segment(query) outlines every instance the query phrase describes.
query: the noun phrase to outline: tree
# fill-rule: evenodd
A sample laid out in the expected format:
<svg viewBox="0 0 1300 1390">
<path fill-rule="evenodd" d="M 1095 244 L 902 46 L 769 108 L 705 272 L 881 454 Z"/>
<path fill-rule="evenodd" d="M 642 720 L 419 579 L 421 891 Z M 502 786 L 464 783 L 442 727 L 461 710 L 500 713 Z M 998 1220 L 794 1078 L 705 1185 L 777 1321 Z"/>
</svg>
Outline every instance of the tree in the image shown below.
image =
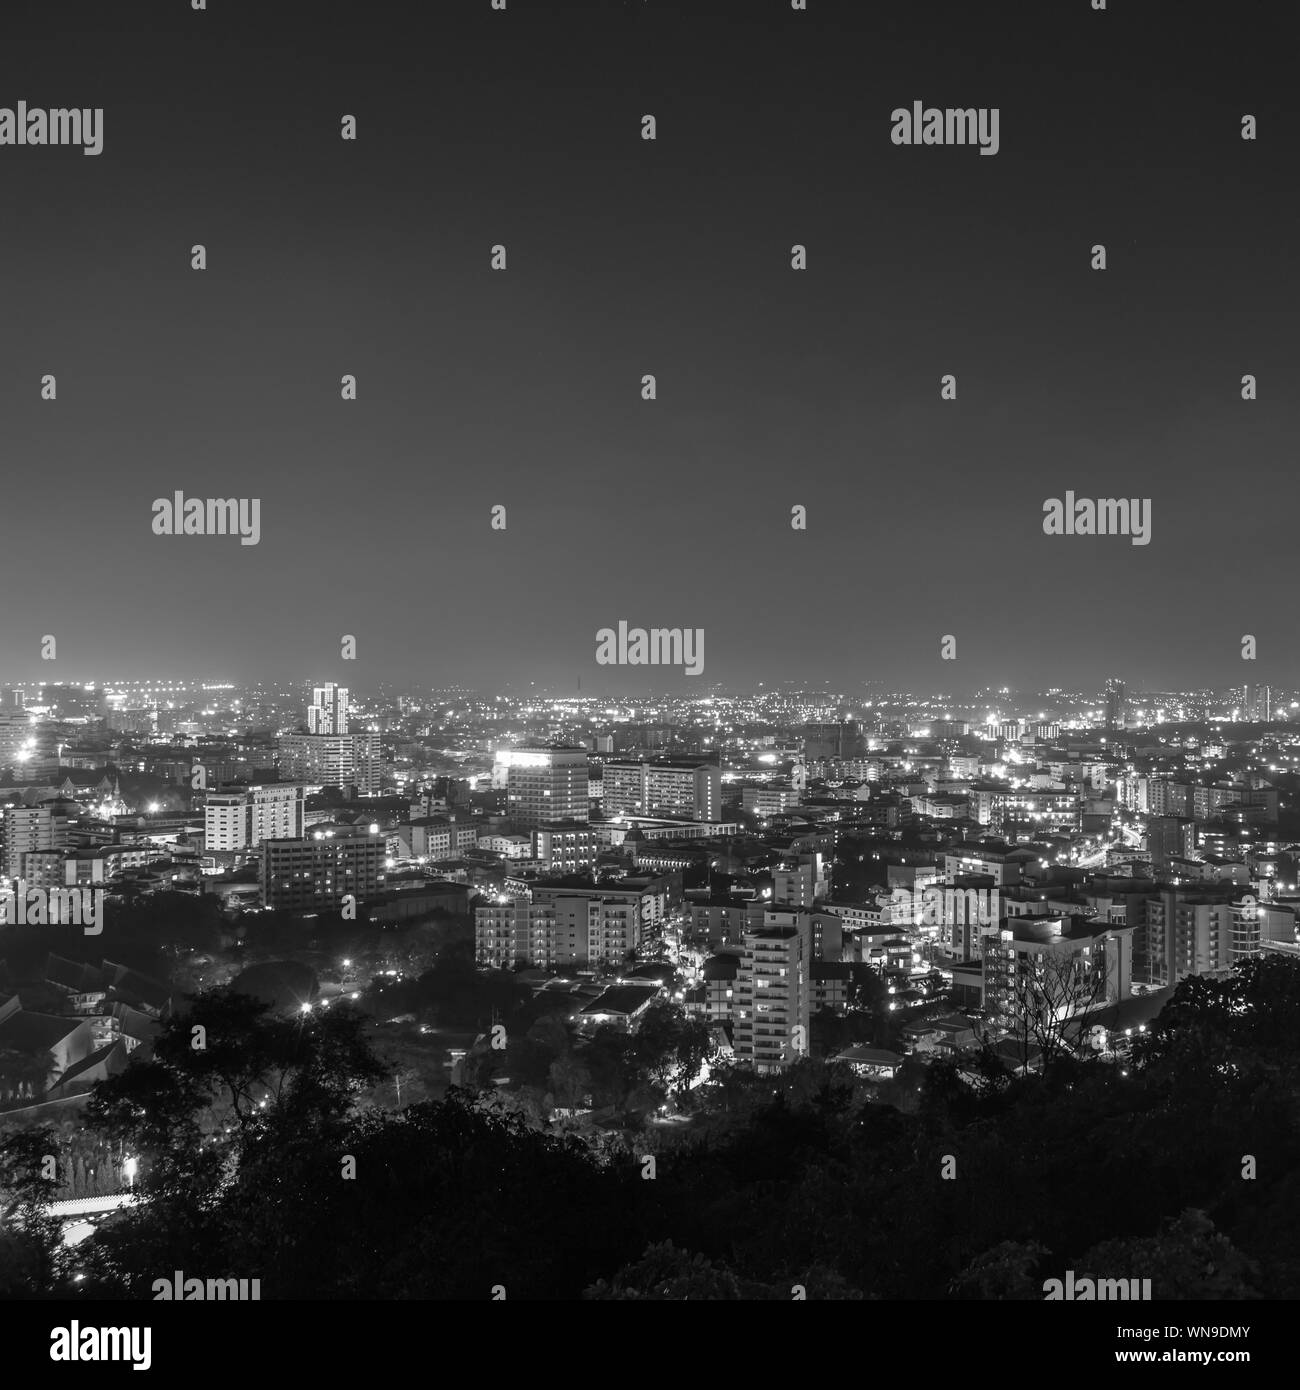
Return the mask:
<svg viewBox="0 0 1300 1390">
<path fill-rule="evenodd" d="M 1259 1299 L 1263 1296 L 1255 1285 L 1260 1273 L 1254 1263 L 1231 1244 L 1202 1210 L 1186 1209 L 1153 1237 L 1109 1240 L 1092 1247 L 1079 1263 L 1089 1276 L 1111 1278 L 1150 1278 L 1153 1299 L 1214 1301 Z"/>
<path fill-rule="evenodd" d="M 376 1102 L 387 1108 L 398 1110 L 409 1104 L 420 1102 L 428 1098 L 422 1075 L 418 1069 L 400 1064 L 391 1069 L 375 1089 Z"/>
<path fill-rule="evenodd" d="M 670 1239 L 647 1247 L 641 1258 L 619 1270 L 609 1281 L 599 1280 L 584 1292 L 583 1299 L 605 1301 L 654 1300 L 659 1301 L 714 1300 L 737 1301 L 742 1299 L 741 1284 L 734 1272 L 721 1263 L 717 1264 L 700 1254 L 676 1248 Z"/>
<path fill-rule="evenodd" d="M 833 1056 L 853 1045 L 870 1043 L 874 1039 L 876 1023 L 872 1014 L 859 1009 L 850 1009 L 841 1014 L 823 1006 L 811 1019 L 811 1034 L 813 1042 L 813 1051 L 818 1055 L 828 1057 Z"/>
<path fill-rule="evenodd" d="M 95 1243 L 97 1279 L 119 1288 L 153 1268 L 241 1267 L 232 1245 L 256 1239 L 261 1228 L 276 1222 L 276 1201 L 291 1208 L 306 1199 L 301 1185 L 328 1157 L 332 1161 L 360 1093 L 383 1073 L 360 1034 L 365 1018 L 339 1005 L 291 1019 L 272 1016 L 264 1004 L 223 990 L 192 997 L 189 1013 L 168 1018 L 155 1042 L 152 1057 L 97 1085 L 86 1108 L 87 1117 L 107 1137 L 141 1159 L 137 1187 L 148 1204 L 125 1210 L 100 1232 Z M 249 1209 L 247 1222 L 232 1222 L 228 1203 L 249 1190 L 262 1192 L 263 1206 Z M 196 1025 L 206 1030 L 205 1047 L 192 1047 Z"/>
<path fill-rule="evenodd" d="M 16 1101 L 38 1097 L 44 1094 L 54 1069 L 49 1052 L 35 1054 L 4 1045 L 0 1050 L 0 1088 L 6 1097 Z"/>
<path fill-rule="evenodd" d="M 0 1140 L 0 1298 L 33 1298 L 71 1292 L 66 1285 L 66 1266 L 63 1258 L 61 1222 L 47 1211 L 48 1204 L 59 1197 L 58 1177 L 45 1177 L 45 1157 L 56 1152 L 56 1138 L 49 1126 L 13 1132 Z"/>
<path fill-rule="evenodd" d="M 578 1055 L 589 1070 L 596 1107 L 621 1106 L 637 1078 L 636 1060 L 631 1037 L 610 1025 L 600 1025 Z"/>
<path fill-rule="evenodd" d="M 548 1077 L 548 1085 L 558 1107 L 575 1108 L 581 1105 L 588 1099 L 592 1083 L 591 1073 L 583 1061 L 574 1055 L 560 1056 L 551 1064 Z"/>
<path fill-rule="evenodd" d="M 638 1073 L 662 1090 L 674 1085 L 689 1086 L 696 1078 L 714 1049 L 708 1026 L 703 1020 L 688 1018 L 680 1005 L 659 1002 L 647 1009 L 632 1045 L 631 1056 Z"/>
<path fill-rule="evenodd" d="M 1049 1253 L 1046 1247 L 1036 1242 L 1004 1241 L 977 1257 L 950 1284 L 951 1296 L 958 1299 L 999 1300 L 1042 1300 L 1042 1284 L 1034 1278 L 1036 1265 Z"/>
<path fill-rule="evenodd" d="M 551 1066 L 556 1059 L 556 1053 L 549 1045 L 531 1035 L 509 1038 L 505 1064 L 513 1087 L 529 1086 L 540 1090 L 546 1087 Z"/>
<path fill-rule="evenodd" d="M 1070 1053 L 1080 1031 L 1081 1020 L 1104 1001 L 1106 986 L 1104 945 L 1094 944 L 1086 955 L 1082 950 L 1065 949 L 1074 943 L 1065 943 L 1045 952 L 1020 953 L 1012 943 L 1009 980 L 1011 997 L 1005 1011 L 1010 1015 L 1010 1031 L 1017 1044 L 1021 1065 L 1028 1068 L 1033 1058 L 1032 1048 L 1038 1048 L 1043 1074 L 1049 1072 L 1061 1055 Z"/>
</svg>

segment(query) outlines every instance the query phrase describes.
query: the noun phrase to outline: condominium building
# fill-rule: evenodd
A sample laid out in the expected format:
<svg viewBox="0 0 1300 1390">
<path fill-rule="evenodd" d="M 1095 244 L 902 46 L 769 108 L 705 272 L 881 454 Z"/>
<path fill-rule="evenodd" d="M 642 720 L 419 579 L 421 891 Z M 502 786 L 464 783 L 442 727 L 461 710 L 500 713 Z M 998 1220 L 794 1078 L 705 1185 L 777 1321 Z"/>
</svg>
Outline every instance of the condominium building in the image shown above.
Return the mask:
<svg viewBox="0 0 1300 1390">
<path fill-rule="evenodd" d="M 609 847 L 608 833 L 601 827 L 582 821 L 553 822 L 533 831 L 534 853 L 541 866 L 549 872 L 570 874 L 580 872 L 593 866 L 601 853 Z"/>
<path fill-rule="evenodd" d="M 36 807 L 17 806 L 5 808 L 3 815 L 5 876 L 10 879 L 22 878 L 32 881 L 26 862 L 27 856 L 47 852 L 61 852 L 71 845 L 69 807 L 67 802 L 50 802 Z"/>
<path fill-rule="evenodd" d="M 791 787 L 778 787 L 762 786 L 741 788 L 741 808 L 764 820 L 779 815 L 799 804 L 800 797 L 798 791 Z"/>
<path fill-rule="evenodd" d="M 304 786 L 297 784 L 276 784 L 254 786 L 236 791 L 209 792 L 204 807 L 204 845 L 207 852 L 229 852 L 257 848 L 266 839 L 289 839 L 302 837 L 304 829 Z"/>
<path fill-rule="evenodd" d="M 7 708 L 0 711 L 0 770 L 11 768 L 21 768 L 30 758 L 36 747 L 36 730 L 32 717 L 20 708 Z"/>
<path fill-rule="evenodd" d="M 411 821 L 409 827 L 402 827 L 398 832 L 403 844 L 409 844 L 410 858 L 444 861 L 461 858 L 467 851 L 478 847 L 479 824 L 466 813 L 459 812 L 443 816 L 420 817 Z"/>
<path fill-rule="evenodd" d="M 563 745 L 502 749 L 496 752 L 496 778 L 507 790 L 508 815 L 522 829 L 536 829 L 555 821 L 587 821 L 589 817 L 588 777 L 588 754 L 585 748 Z"/>
<path fill-rule="evenodd" d="M 502 895 L 475 908 L 476 956 L 480 963 L 503 968 L 520 962 L 534 968 L 579 967 L 616 968 L 629 962 L 642 938 L 640 897 L 636 894 L 557 889 Z"/>
<path fill-rule="evenodd" d="M 622 816 L 644 816 L 697 821 L 716 820 L 721 808 L 722 783 L 720 767 L 711 762 L 687 759 L 658 759 L 653 761 L 637 760 L 613 760 L 604 764 L 602 812 L 609 820 Z"/>
<path fill-rule="evenodd" d="M 383 835 L 330 836 L 319 833 L 309 838 L 269 839 L 262 842 L 261 886 L 264 906 L 301 912 L 336 909 L 344 905 L 344 898 L 350 894 L 357 902 L 376 895 L 384 881 L 385 843 Z"/>
<path fill-rule="evenodd" d="M 1261 920 L 1259 907 L 1251 900 L 1232 901 L 1171 887 L 1146 901 L 1142 936 L 1149 983 L 1160 985 L 1176 984 L 1185 977 L 1229 968 L 1248 956 L 1258 954 L 1261 948 Z"/>
<path fill-rule="evenodd" d="M 750 1064 L 761 1074 L 780 1070 L 807 1053 L 811 1010 L 810 970 L 812 961 L 811 913 L 801 910 L 768 909 L 761 928 L 745 931 L 735 990 L 733 1045 L 736 1060 Z"/>
<path fill-rule="evenodd" d="M 328 683 L 313 689 L 312 702 L 307 711 L 307 725 L 310 733 L 321 735 L 343 735 L 349 732 L 348 722 L 349 692 L 347 688 Z"/>
<path fill-rule="evenodd" d="M 799 855 L 781 862 L 773 871 L 773 883 L 772 902 L 774 906 L 783 905 L 810 909 L 815 902 L 828 896 L 829 885 L 821 853 L 815 852 Z"/>
<path fill-rule="evenodd" d="M 511 964 L 519 960 L 539 968 L 564 965 L 615 969 L 629 963 L 648 932 L 661 926 L 679 894 L 680 879 L 662 875 L 622 880 L 624 886 L 583 888 L 541 883 L 519 891 L 509 891 L 477 906 L 475 915 L 476 953 L 482 963 Z"/>
<path fill-rule="evenodd" d="M 983 936 L 982 970 L 986 1007 L 999 1025 L 1014 1029 L 1030 1014 L 1040 1019 L 1053 1016 L 1063 1025 L 1096 1010 L 1121 1002 L 1131 996 L 1134 927 L 1089 922 L 1081 918 L 1055 916 L 1004 918 L 998 931 Z"/>
<path fill-rule="evenodd" d="M 278 741 L 277 758 L 280 774 L 285 780 L 299 781 L 312 786 L 354 787 L 359 796 L 378 795 L 382 789 L 382 751 L 380 734 L 372 731 L 341 734 L 283 734 Z"/>
<path fill-rule="evenodd" d="M 475 940 L 476 958 L 479 964 L 504 969 L 520 963 L 539 969 L 574 967 L 585 960 L 585 938 L 577 922 L 568 921 L 558 930 L 554 906 L 548 902 L 533 902 L 530 893 L 497 896 L 475 908 Z"/>
</svg>

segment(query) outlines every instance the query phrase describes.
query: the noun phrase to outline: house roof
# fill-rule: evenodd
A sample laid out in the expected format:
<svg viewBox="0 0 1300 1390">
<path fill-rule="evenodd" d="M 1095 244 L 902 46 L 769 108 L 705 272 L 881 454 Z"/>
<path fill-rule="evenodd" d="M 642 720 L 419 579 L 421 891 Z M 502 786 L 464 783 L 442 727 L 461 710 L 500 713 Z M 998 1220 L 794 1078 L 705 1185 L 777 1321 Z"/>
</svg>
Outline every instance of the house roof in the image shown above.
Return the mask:
<svg viewBox="0 0 1300 1390">
<path fill-rule="evenodd" d="M 630 1015 L 649 1003 L 660 991 L 659 985 L 615 985 L 606 990 L 582 1009 L 584 1014 L 619 1014 Z"/>
<path fill-rule="evenodd" d="M 51 1094 L 59 1091 L 72 1089 L 79 1082 L 91 1082 L 120 1071 L 126 1065 L 127 1055 L 125 1044 L 121 1039 L 117 1039 L 92 1053 L 67 1069 L 50 1088 Z"/>
<path fill-rule="evenodd" d="M 921 1020 L 905 1025 L 901 1031 L 908 1036 L 922 1036 L 931 1032 L 957 1033 L 976 1030 L 972 1020 L 959 1013 L 953 1013 L 938 1018 Z"/>
<path fill-rule="evenodd" d="M 47 982 L 77 993 L 86 993 L 104 990 L 107 986 L 102 968 L 85 963 L 72 961 L 52 953 L 46 958 L 45 977 Z"/>
<path fill-rule="evenodd" d="M 80 1027 L 86 1026 L 84 1019 L 59 1017 L 19 1010 L 0 1021 L 0 1044 L 20 1050 L 36 1053 L 52 1049 Z"/>
<path fill-rule="evenodd" d="M 857 1045 L 846 1049 L 834 1056 L 831 1060 L 835 1062 L 843 1062 L 869 1065 L 898 1067 L 903 1059 L 902 1055 L 886 1049 Z"/>
<path fill-rule="evenodd" d="M 128 1003 L 141 1004 L 160 1010 L 170 1001 L 173 992 L 168 985 L 133 969 L 105 960 L 104 970 L 111 980 L 112 997 L 120 999 Z"/>
<path fill-rule="evenodd" d="M 118 1021 L 122 1034 L 138 1041 L 152 1040 L 161 1032 L 161 1025 L 151 1016 L 120 1001 L 109 1002 L 108 1013 Z"/>
</svg>

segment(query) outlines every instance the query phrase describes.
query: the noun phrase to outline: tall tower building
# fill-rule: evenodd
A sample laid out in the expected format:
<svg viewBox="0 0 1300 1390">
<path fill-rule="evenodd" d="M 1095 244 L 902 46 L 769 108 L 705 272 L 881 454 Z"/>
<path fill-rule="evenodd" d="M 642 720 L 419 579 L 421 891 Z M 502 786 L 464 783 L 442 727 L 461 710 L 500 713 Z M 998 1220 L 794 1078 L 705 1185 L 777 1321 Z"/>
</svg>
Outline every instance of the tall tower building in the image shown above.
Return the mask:
<svg viewBox="0 0 1300 1390">
<path fill-rule="evenodd" d="M 1254 722 L 1270 722 L 1272 717 L 1271 688 L 1267 685 L 1252 686 L 1248 684 L 1243 687 L 1243 717 Z"/>
<path fill-rule="evenodd" d="M 1124 681 L 1113 676 L 1106 681 L 1105 690 L 1106 712 L 1106 729 L 1111 730 L 1120 730 L 1124 728 L 1126 713 L 1126 687 Z"/>
<path fill-rule="evenodd" d="M 0 769 L 18 767 L 29 760 L 35 745 L 36 729 L 30 716 L 20 708 L 11 708 L 0 712 Z"/>
<path fill-rule="evenodd" d="M 746 931 L 735 987 L 734 1050 L 737 1060 L 752 1066 L 759 1073 L 779 1071 L 807 1053 L 811 1010 L 809 976 L 812 957 L 812 913 L 797 909 L 767 909 L 762 928 Z"/>
<path fill-rule="evenodd" d="M 347 688 L 328 683 L 314 688 L 312 702 L 307 711 L 307 724 L 310 733 L 321 735 L 345 735 L 348 731 L 348 706 L 349 692 Z"/>
<path fill-rule="evenodd" d="M 499 749 L 496 755 L 498 775 L 503 771 L 507 795 L 508 815 L 522 827 L 533 830 L 555 821 L 589 821 L 588 753 L 585 748 L 566 745 L 555 746 Z"/>
</svg>

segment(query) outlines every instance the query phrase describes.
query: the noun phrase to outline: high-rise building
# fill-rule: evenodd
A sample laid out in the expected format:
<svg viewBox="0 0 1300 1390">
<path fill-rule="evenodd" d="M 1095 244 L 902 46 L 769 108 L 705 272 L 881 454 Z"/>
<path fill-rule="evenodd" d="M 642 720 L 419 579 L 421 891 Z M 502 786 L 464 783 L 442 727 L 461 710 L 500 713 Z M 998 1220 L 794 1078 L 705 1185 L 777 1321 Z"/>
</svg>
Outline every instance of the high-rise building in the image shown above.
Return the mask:
<svg viewBox="0 0 1300 1390">
<path fill-rule="evenodd" d="M 1272 717 L 1272 707 L 1271 688 L 1267 685 L 1252 685 L 1248 683 L 1243 686 L 1242 701 L 1242 719 L 1254 722 L 1270 722 Z"/>
<path fill-rule="evenodd" d="M 812 908 L 815 902 L 828 896 L 828 884 L 821 852 L 800 854 L 779 864 L 773 871 L 774 886 L 772 896 L 773 905 Z"/>
<path fill-rule="evenodd" d="M 589 821 L 588 754 L 587 749 L 568 745 L 499 749 L 496 754 L 498 779 L 503 771 L 509 816 L 522 828 L 537 829 L 552 821 Z"/>
<path fill-rule="evenodd" d="M 518 963 L 527 963 L 530 967 L 544 969 L 575 965 L 585 957 L 585 931 L 580 931 L 578 924 L 570 922 L 560 931 L 556 930 L 555 910 L 550 902 L 533 902 L 529 893 L 498 896 L 475 907 L 475 946 L 478 963 L 496 968 L 508 968 Z"/>
<path fill-rule="evenodd" d="M 304 786 L 295 784 L 275 784 L 225 792 L 212 792 L 207 795 L 204 808 L 205 849 L 209 851 L 228 852 L 257 848 L 265 839 L 292 839 L 302 837 L 304 828 Z"/>
<path fill-rule="evenodd" d="M 579 961 L 595 968 L 616 968 L 630 963 L 645 934 L 661 928 L 667 914 L 680 895 L 680 878 L 668 874 L 624 879 L 619 887 L 574 888 L 556 884 L 535 883 L 530 892 L 534 904 L 550 905 L 554 914 L 554 930 L 566 951 L 571 938 Z"/>
<path fill-rule="evenodd" d="M 593 867 L 602 852 L 608 848 L 607 832 L 604 827 L 580 821 L 554 822 L 534 830 L 532 835 L 535 857 L 547 872 L 571 874 Z"/>
<path fill-rule="evenodd" d="M 1146 902 L 1144 929 L 1144 955 L 1150 984 L 1175 985 L 1187 975 L 1208 973 L 1229 968 L 1245 957 L 1259 953 L 1261 942 L 1260 908 L 1250 899 L 1233 902 L 1182 888 L 1167 888 Z"/>
<path fill-rule="evenodd" d="M 30 759 L 36 748 L 36 728 L 30 715 L 20 708 L 8 708 L 0 711 L 0 770 L 9 769 L 21 770 Z"/>
<path fill-rule="evenodd" d="M 73 809 L 67 802 L 51 802 L 35 807 L 6 807 L 3 814 L 5 875 L 9 879 L 35 879 L 26 861 L 28 857 L 50 852 L 61 852 L 71 845 L 69 809 Z"/>
<path fill-rule="evenodd" d="M 320 734 L 283 734 L 278 741 L 277 758 L 280 775 L 287 780 L 299 781 L 312 786 L 354 787 L 358 795 L 367 796 L 378 795 L 382 788 L 382 750 L 380 734 L 371 730 L 340 735 Z"/>
<path fill-rule="evenodd" d="M 307 712 L 307 725 L 310 733 L 321 735 L 343 735 L 348 733 L 348 689 L 331 683 L 313 688 L 313 698 Z"/>
<path fill-rule="evenodd" d="M 716 764 L 696 759 L 659 759 L 654 761 L 616 760 L 607 762 L 603 769 L 603 813 L 609 820 L 624 815 L 703 821 L 718 820 L 721 809 L 721 768 Z"/>
<path fill-rule="evenodd" d="M 384 880 L 386 849 L 382 833 L 351 836 L 314 835 L 310 838 L 268 839 L 262 842 L 261 888 L 264 906 L 276 909 L 311 911 L 342 907 L 345 896 L 352 895 L 357 902 L 376 895 Z"/>
<path fill-rule="evenodd" d="M 811 1012 L 812 913 L 798 909 L 767 909 L 762 927 L 744 932 L 742 954 L 736 980 L 733 1030 L 735 1059 L 752 1065 L 761 1074 L 780 1070 L 807 1053 Z"/>
<path fill-rule="evenodd" d="M 1061 1035 L 1071 1042 L 1077 1022 L 1092 1012 L 1123 1001 L 1131 996 L 1134 927 L 1053 916 L 1003 918 L 999 929 L 984 936 L 982 962 L 985 1006 L 1000 1025 L 1016 1030 L 1031 1017 L 1044 1027 L 1053 1015 Z"/>
<path fill-rule="evenodd" d="M 1105 685 L 1106 729 L 1111 730 L 1121 730 L 1125 727 L 1126 709 L 1126 686 L 1124 680 L 1113 677 L 1107 680 Z"/>
</svg>

